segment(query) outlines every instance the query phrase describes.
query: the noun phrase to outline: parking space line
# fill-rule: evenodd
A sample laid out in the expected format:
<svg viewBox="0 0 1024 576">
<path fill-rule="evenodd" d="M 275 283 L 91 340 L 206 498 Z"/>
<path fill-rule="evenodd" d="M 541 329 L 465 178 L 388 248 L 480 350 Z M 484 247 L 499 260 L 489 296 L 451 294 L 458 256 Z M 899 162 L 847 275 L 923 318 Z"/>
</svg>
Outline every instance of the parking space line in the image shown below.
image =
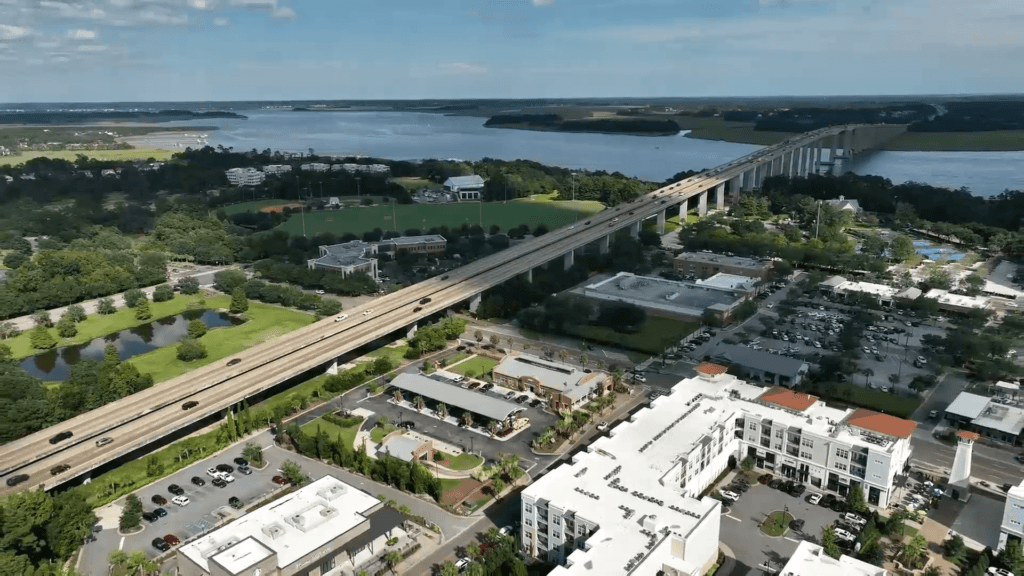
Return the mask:
<svg viewBox="0 0 1024 576">
<path fill-rule="evenodd" d="M 800 541 L 789 537 L 787 536 L 788 537 L 783 537 L 785 540 L 799 544 Z"/>
<path fill-rule="evenodd" d="M 738 518 L 734 517 L 730 515 L 724 515 L 724 517 L 731 519 L 738 522 L 742 522 L 742 520 Z"/>
</svg>

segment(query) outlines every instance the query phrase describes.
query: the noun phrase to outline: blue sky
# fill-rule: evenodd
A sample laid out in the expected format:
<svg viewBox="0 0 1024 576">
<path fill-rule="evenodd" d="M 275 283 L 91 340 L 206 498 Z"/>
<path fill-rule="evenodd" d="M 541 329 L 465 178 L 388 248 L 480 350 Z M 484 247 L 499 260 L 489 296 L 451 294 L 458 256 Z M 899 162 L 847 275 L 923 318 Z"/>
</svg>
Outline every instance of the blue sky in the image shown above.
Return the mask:
<svg viewBox="0 0 1024 576">
<path fill-rule="evenodd" d="M 990 93 L 1024 92 L 1024 1 L 1015 0 L 515 0 L 0 0 L 0 102 L 510 97 L 719 96 Z"/>
</svg>

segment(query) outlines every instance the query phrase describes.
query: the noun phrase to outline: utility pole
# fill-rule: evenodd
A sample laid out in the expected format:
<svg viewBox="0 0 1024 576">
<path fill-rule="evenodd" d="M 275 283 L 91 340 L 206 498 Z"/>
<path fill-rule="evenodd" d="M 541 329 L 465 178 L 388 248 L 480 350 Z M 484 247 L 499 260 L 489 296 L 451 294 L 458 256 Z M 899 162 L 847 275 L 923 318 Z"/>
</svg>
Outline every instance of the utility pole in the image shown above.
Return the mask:
<svg viewBox="0 0 1024 576">
<path fill-rule="evenodd" d="M 820 227 L 820 218 L 821 206 L 821 202 L 819 199 L 818 204 L 818 206 L 816 222 L 816 227 L 815 238 L 817 240 Z"/>
<path fill-rule="evenodd" d="M 398 227 L 396 214 L 396 210 L 395 206 L 397 203 L 397 199 L 393 198 L 391 198 L 391 202 L 393 209 L 393 220 L 396 232 L 398 231 Z"/>
<path fill-rule="evenodd" d="M 301 188 L 297 194 L 300 201 L 300 211 L 302 223 L 303 232 L 303 236 L 306 237 L 306 234 L 304 218 L 304 204 L 302 203 L 301 192 Z"/>
<path fill-rule="evenodd" d="M 323 199 L 323 191 L 322 180 L 320 183 L 320 196 L 321 202 Z"/>
<path fill-rule="evenodd" d="M 360 187 L 361 181 L 361 177 L 356 176 L 358 177 L 355 178 L 357 182 L 357 196 L 361 196 L 361 185 Z"/>
</svg>

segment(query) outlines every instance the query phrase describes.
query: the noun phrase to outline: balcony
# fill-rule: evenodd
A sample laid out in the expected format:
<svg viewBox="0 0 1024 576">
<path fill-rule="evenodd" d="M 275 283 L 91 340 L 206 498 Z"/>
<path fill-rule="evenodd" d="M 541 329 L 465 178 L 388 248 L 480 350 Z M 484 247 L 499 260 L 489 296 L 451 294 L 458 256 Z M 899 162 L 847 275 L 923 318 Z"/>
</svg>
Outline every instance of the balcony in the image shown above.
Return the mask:
<svg viewBox="0 0 1024 576">
<path fill-rule="evenodd" d="M 768 439 L 762 439 L 760 443 L 761 446 L 765 448 L 770 448 L 770 440 Z"/>
<path fill-rule="evenodd" d="M 786 454 L 792 457 L 799 457 L 799 449 L 794 447 L 787 447 L 786 452 Z"/>
</svg>

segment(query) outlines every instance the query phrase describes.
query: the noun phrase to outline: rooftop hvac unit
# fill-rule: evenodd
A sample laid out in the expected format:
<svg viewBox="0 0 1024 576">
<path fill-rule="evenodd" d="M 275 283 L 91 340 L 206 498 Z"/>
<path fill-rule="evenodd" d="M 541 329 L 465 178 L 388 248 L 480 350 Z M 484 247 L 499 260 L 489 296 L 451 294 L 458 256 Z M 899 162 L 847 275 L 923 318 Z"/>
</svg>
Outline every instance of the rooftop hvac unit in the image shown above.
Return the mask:
<svg viewBox="0 0 1024 576">
<path fill-rule="evenodd" d="M 262 532 L 267 536 L 273 540 L 285 535 L 285 531 L 283 527 L 276 523 L 272 523 L 263 527 Z"/>
</svg>

